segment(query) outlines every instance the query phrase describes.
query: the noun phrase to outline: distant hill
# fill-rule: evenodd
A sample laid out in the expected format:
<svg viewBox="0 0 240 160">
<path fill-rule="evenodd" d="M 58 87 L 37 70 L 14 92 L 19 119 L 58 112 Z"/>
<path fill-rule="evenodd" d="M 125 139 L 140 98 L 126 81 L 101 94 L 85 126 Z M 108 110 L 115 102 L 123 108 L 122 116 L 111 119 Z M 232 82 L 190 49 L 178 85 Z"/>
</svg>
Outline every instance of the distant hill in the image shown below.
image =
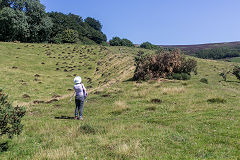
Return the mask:
<svg viewBox="0 0 240 160">
<path fill-rule="evenodd" d="M 185 52 L 187 54 L 192 55 L 197 51 L 205 49 L 209 49 L 225 47 L 235 48 L 236 47 L 240 47 L 240 41 L 235 41 L 237 42 L 231 42 L 215 43 L 200 44 L 192 45 L 158 45 L 162 47 L 173 48 L 178 48 Z"/>
</svg>

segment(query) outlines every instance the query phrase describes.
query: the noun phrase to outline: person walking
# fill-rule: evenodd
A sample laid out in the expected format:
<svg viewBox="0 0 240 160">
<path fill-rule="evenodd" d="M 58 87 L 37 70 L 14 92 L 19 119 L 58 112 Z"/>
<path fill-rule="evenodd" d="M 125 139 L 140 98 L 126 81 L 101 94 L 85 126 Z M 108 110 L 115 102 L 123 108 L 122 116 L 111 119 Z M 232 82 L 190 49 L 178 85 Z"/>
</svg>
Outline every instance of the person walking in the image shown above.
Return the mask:
<svg viewBox="0 0 240 160">
<path fill-rule="evenodd" d="M 83 82 L 82 84 L 82 80 L 81 77 L 78 76 L 74 78 L 75 85 L 73 87 L 75 91 L 75 102 L 76 106 L 75 111 L 75 119 L 78 119 L 78 113 L 79 115 L 79 120 L 83 120 L 83 116 L 82 118 L 83 112 L 83 107 L 84 101 L 87 95 L 86 88 L 85 89 Z"/>
</svg>

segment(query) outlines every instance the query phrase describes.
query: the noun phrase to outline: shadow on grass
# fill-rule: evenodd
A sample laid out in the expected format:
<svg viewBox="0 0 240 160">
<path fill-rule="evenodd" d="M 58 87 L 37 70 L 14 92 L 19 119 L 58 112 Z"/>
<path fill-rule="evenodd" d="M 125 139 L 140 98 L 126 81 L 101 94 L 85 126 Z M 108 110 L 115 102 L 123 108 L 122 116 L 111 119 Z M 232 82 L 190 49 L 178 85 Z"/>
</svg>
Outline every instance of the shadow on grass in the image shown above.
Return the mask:
<svg viewBox="0 0 240 160">
<path fill-rule="evenodd" d="M 240 81 L 231 81 L 227 80 L 226 82 L 235 83 L 240 83 Z"/>
<path fill-rule="evenodd" d="M 0 143 L 0 152 L 6 152 L 8 149 L 8 142 L 3 142 L 5 143 Z"/>
<path fill-rule="evenodd" d="M 125 82 L 134 81 L 133 77 L 131 78 L 130 78 L 126 80 L 122 81 Z"/>
<path fill-rule="evenodd" d="M 75 117 L 63 116 L 59 116 L 61 117 L 55 117 L 55 119 L 73 119 L 73 121 Z"/>
</svg>

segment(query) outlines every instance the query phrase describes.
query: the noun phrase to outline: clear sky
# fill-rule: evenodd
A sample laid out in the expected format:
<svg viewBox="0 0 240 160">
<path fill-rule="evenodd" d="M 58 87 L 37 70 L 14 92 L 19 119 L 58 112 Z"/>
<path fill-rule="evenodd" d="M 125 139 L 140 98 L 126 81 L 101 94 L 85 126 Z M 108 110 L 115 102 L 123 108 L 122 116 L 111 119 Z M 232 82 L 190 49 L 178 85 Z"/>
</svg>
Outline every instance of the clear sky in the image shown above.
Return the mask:
<svg viewBox="0 0 240 160">
<path fill-rule="evenodd" d="M 70 12 L 81 16 L 82 18 L 91 17 L 95 18 L 101 22 L 103 26 L 103 31 L 107 36 L 109 41 L 114 36 L 118 36 L 121 38 L 126 38 L 137 44 L 148 41 L 154 44 L 192 44 L 220 42 L 240 41 L 240 0 L 41 0 L 41 3 L 45 5 L 47 12 L 54 11 L 62 12 L 66 14 Z"/>
</svg>

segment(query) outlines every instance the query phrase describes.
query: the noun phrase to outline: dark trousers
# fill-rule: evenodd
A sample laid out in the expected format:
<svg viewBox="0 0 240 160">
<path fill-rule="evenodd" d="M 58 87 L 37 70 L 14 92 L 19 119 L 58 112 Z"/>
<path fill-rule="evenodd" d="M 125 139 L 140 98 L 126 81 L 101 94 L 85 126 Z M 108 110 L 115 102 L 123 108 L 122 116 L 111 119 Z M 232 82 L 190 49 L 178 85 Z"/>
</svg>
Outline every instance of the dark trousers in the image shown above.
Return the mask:
<svg viewBox="0 0 240 160">
<path fill-rule="evenodd" d="M 75 98 L 76 109 L 75 110 L 75 117 L 78 117 L 78 113 L 80 118 L 81 116 L 82 118 L 83 110 L 84 98 L 82 97 L 78 98 Z"/>
</svg>

